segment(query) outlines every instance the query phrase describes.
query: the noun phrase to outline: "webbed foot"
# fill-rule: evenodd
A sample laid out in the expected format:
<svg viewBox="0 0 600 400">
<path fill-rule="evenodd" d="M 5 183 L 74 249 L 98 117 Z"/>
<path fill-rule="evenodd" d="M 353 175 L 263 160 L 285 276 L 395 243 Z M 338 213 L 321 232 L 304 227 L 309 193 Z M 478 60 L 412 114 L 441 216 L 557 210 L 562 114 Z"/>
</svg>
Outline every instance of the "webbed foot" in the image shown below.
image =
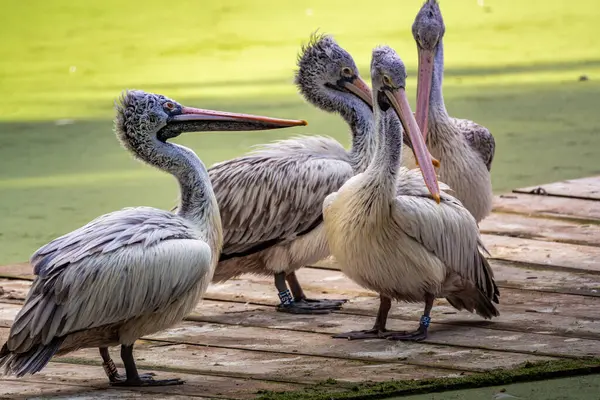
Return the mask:
<svg viewBox="0 0 600 400">
<path fill-rule="evenodd" d="M 419 327 L 416 331 L 410 332 L 386 332 L 381 336 L 389 340 L 404 341 L 412 341 L 419 342 L 428 338 L 428 328 L 430 324 L 431 318 L 427 315 L 422 315 L 420 322 Z"/>
<path fill-rule="evenodd" d="M 111 375 L 109 379 L 111 383 L 118 383 L 125 382 L 127 377 L 118 373 L 117 374 Z M 152 377 L 157 375 L 155 373 L 151 372 L 151 373 L 139 374 L 140 379 L 152 379 Z"/>
<path fill-rule="evenodd" d="M 293 303 L 285 304 L 282 303 L 277 306 L 277 311 L 282 312 L 294 314 L 328 314 L 335 309 L 324 309 L 318 306 L 312 305 L 311 303 L 295 302 L 291 302 Z"/>
<path fill-rule="evenodd" d="M 388 340 L 401 341 L 412 341 L 419 342 L 423 340 L 427 339 L 428 335 L 427 330 L 418 329 L 418 330 L 411 332 L 388 332 L 383 335 L 384 338 Z"/>
<path fill-rule="evenodd" d="M 357 331 L 353 331 L 337 334 L 332 336 L 332 338 L 346 339 L 351 340 L 360 340 L 377 338 L 381 338 L 386 332 L 379 329 L 372 328 L 374 329 Z"/>
<path fill-rule="evenodd" d="M 165 386 L 180 385 L 184 383 L 184 381 L 178 378 L 172 379 L 159 380 L 155 380 L 152 375 L 156 374 L 142 374 L 136 379 L 125 379 L 121 381 L 115 382 L 111 382 L 112 386 L 132 387 L 155 386 Z"/>
</svg>

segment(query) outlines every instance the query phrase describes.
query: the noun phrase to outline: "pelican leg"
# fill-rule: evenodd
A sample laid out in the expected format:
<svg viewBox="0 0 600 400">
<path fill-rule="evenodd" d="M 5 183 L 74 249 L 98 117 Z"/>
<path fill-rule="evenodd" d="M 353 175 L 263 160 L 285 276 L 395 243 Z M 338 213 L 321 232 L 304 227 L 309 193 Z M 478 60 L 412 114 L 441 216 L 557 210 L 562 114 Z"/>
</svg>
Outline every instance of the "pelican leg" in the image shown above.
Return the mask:
<svg viewBox="0 0 600 400">
<path fill-rule="evenodd" d="M 388 314 L 391 307 L 391 299 L 380 294 L 380 304 L 374 326 L 371 330 L 354 331 L 333 335 L 332 338 L 342 338 L 350 340 L 365 339 L 380 338 L 387 332 L 386 327 Z"/>
<path fill-rule="evenodd" d="M 306 297 L 294 271 L 286 276 L 286 279 L 294 299 L 295 303 L 309 303 L 320 309 L 327 309 L 336 310 L 340 309 L 343 304 L 347 302 L 347 299 L 310 299 Z"/>
<path fill-rule="evenodd" d="M 425 303 L 426 303 L 423 315 L 421 317 L 419 326 L 417 330 L 412 332 L 387 332 L 382 335 L 388 340 L 409 341 L 421 341 L 427 339 L 428 335 L 428 329 L 431 319 L 430 314 L 433 304 L 435 297 L 428 293 L 425 297 Z"/>
<path fill-rule="evenodd" d="M 184 384 L 183 380 L 176 378 L 177 379 L 155 380 L 153 377 L 154 374 L 138 374 L 137 368 L 133 356 L 133 345 L 126 346 L 122 344 L 121 349 L 121 355 L 126 371 L 126 379 L 115 381 L 111 381 L 111 385 L 116 386 L 166 386 Z M 106 354 L 110 360 L 110 357 L 107 350 Z M 101 349 L 101 355 L 102 353 L 102 347 Z"/>
<path fill-rule="evenodd" d="M 103 360 L 103 368 L 110 382 L 121 382 L 126 380 L 126 377 L 120 375 L 116 366 L 110 356 L 109 351 L 107 347 L 100 347 L 99 350 L 101 356 Z M 142 374 L 140 376 L 142 379 L 154 376 L 157 374 L 150 372 L 152 373 Z"/>
<path fill-rule="evenodd" d="M 307 302 L 296 302 L 287 286 L 285 272 L 281 272 L 276 274 L 275 275 L 275 283 L 281 303 L 277 307 L 277 311 L 295 314 L 329 314 L 333 309 L 324 309 Z"/>
</svg>

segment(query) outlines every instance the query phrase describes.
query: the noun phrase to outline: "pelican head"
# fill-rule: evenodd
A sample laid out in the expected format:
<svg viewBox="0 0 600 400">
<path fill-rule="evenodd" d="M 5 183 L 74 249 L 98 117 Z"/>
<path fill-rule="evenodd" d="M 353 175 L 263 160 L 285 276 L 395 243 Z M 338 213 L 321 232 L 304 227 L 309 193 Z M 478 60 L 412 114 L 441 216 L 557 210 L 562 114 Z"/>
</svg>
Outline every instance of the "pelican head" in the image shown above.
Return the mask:
<svg viewBox="0 0 600 400">
<path fill-rule="evenodd" d="M 440 9 L 437 0 L 427 0 L 420 9 L 415 18 L 412 28 L 413 36 L 417 44 L 418 49 L 428 50 L 433 52 L 439 41 L 444 35 L 445 31 L 445 27 Z"/>
<path fill-rule="evenodd" d="M 405 132 L 410 138 L 415 156 L 424 178 L 425 183 L 434 199 L 439 203 L 440 199 L 439 187 L 436 174 L 432 164 L 432 160 L 411 109 L 405 91 L 407 73 L 403 62 L 394 50 L 386 45 L 373 49 L 371 68 L 371 75 L 373 91 L 373 99 L 375 99 L 375 111 L 378 119 L 388 117 L 393 112 L 399 119 Z M 395 132 L 387 132 L 387 134 L 398 134 Z"/>
<path fill-rule="evenodd" d="M 367 112 L 372 112 L 372 102 L 370 89 L 360 76 L 356 65 L 350 54 L 338 45 L 332 36 L 314 33 L 307 44 L 303 46 L 297 61 L 298 68 L 295 78 L 295 82 L 301 94 L 311 103 L 321 109 L 331 112 L 343 112 L 351 107 L 358 108 L 367 108 Z"/>
<path fill-rule="evenodd" d="M 137 157 L 153 165 L 159 164 L 157 149 L 169 139 L 176 137 L 185 132 L 218 131 L 245 131 L 283 128 L 295 126 L 306 125 L 306 121 L 300 120 L 290 120 L 193 108 L 184 106 L 177 102 L 164 96 L 137 90 L 130 90 L 123 93 L 116 107 L 115 132 L 122 145 Z"/>
<path fill-rule="evenodd" d="M 427 121 L 429 109 L 429 98 L 432 85 L 434 62 L 437 46 L 443 37 L 445 32 L 445 27 L 440 9 L 437 0 L 427 0 L 418 13 L 412 26 L 412 33 L 417 45 L 418 53 L 418 66 L 419 70 L 417 92 L 417 121 L 425 136 L 427 133 Z"/>
<path fill-rule="evenodd" d="M 264 130 L 306 125 L 306 120 L 290 120 L 194 108 L 184 106 L 177 102 L 162 95 L 150 93 L 138 90 L 131 90 L 123 93 L 119 102 L 116 106 L 117 113 L 116 124 L 116 130 L 120 139 L 133 140 L 137 137 L 151 135 L 161 142 L 176 137 L 185 132 L 214 131 L 237 131 Z"/>
</svg>

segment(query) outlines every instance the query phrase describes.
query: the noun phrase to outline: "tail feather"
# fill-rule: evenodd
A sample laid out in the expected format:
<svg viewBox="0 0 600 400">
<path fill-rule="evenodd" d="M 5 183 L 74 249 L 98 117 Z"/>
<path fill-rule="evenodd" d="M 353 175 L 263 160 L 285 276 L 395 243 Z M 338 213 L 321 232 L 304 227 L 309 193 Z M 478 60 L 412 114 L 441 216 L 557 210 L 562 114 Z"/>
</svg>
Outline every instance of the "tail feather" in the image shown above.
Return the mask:
<svg viewBox="0 0 600 400">
<path fill-rule="evenodd" d="M 481 270 L 483 273 L 483 282 L 479 281 L 475 284 L 479 287 L 478 288 L 482 295 L 486 296 L 489 300 L 495 302 L 493 303 L 499 304 L 499 298 L 500 294 L 494 278 L 494 274 L 490 264 L 486 257 L 482 253 L 478 252 L 479 261 L 481 262 Z"/>
<path fill-rule="evenodd" d="M 6 375 L 15 375 L 21 377 L 27 374 L 34 374 L 44 368 L 50 360 L 58 351 L 64 340 L 64 337 L 55 338 L 47 345 L 38 344 L 26 352 L 21 353 L 11 352 L 6 343 L 0 351 L 0 369 L 3 368 Z"/>
<path fill-rule="evenodd" d="M 479 290 L 475 289 L 472 290 L 461 292 L 447 297 L 446 300 L 455 308 L 459 310 L 466 310 L 470 312 L 474 312 L 486 319 L 490 319 L 499 316 L 500 314 L 498 310 L 492 302 L 493 301 L 497 303 L 497 297 L 493 300 L 489 298 Z"/>
</svg>

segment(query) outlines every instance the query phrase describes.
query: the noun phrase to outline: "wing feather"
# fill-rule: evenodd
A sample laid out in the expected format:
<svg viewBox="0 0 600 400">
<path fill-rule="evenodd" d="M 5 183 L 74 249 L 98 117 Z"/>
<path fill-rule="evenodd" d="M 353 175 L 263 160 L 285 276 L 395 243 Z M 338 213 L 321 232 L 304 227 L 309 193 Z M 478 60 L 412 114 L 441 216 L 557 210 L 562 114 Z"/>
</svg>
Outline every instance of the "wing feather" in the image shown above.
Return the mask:
<svg viewBox="0 0 600 400">
<path fill-rule="evenodd" d="M 495 152 L 495 139 L 488 129 L 470 120 L 453 118 L 454 124 L 458 127 L 465 137 L 470 146 L 480 155 L 488 170 L 490 172 Z"/>
<path fill-rule="evenodd" d="M 30 259 L 36 276 L 24 306 L 17 315 L 8 342 L 9 350 L 22 351 L 36 343 L 48 344 L 55 338 L 77 331 L 124 322 L 133 318 L 149 314 L 168 305 L 186 293 L 202 279 L 209 281 L 206 277 L 210 270 L 211 250 L 205 242 L 199 239 L 199 234 L 192 224 L 173 213 L 146 207 L 126 209 L 99 217 L 83 227 L 56 239 L 39 249 Z"/>
<path fill-rule="evenodd" d="M 426 196 L 414 195 L 400 195 L 395 200 L 395 208 L 394 217 L 398 225 L 403 231 L 438 257 L 449 268 L 462 277 L 471 280 L 484 294 L 494 296 L 493 272 L 480 250 L 483 249 L 476 221 L 460 201 L 446 193 L 441 193 L 442 202 L 438 205 Z M 417 182 L 422 179 L 416 170 L 405 171 L 400 179 L 406 182 L 404 185 L 418 187 Z"/>
<path fill-rule="evenodd" d="M 221 213 L 224 235 L 224 246 L 221 255 L 221 260 L 258 251 L 278 243 L 291 240 L 317 226 L 322 220 L 322 204 L 325 197 L 340 188 L 353 174 L 348 154 L 340 144 L 332 139 L 321 137 L 304 137 L 276 142 L 263 146 L 244 156 L 217 164 L 209 169 L 209 174 Z"/>
</svg>

